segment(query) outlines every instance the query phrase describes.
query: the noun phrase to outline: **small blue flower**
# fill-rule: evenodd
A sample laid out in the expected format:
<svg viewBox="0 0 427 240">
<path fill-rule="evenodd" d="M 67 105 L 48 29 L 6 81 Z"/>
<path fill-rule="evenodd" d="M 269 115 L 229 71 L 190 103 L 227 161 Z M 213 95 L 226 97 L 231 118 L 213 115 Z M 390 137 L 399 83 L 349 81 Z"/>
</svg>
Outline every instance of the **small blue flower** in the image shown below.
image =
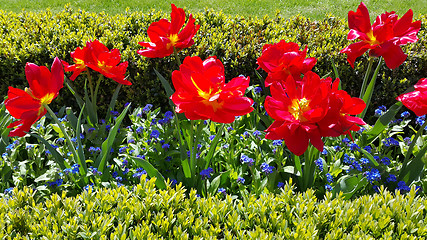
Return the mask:
<svg viewBox="0 0 427 240">
<path fill-rule="evenodd" d="M 374 116 L 377 117 L 379 117 L 383 115 L 385 113 L 379 109 L 376 109 L 374 112 Z"/>
<path fill-rule="evenodd" d="M 354 151 L 360 149 L 360 147 L 355 143 L 351 143 L 349 146 L 352 151 Z"/>
<path fill-rule="evenodd" d="M 106 125 L 105 127 L 106 131 L 110 131 L 111 127 L 110 125 Z"/>
<path fill-rule="evenodd" d="M 119 148 L 119 153 L 123 153 L 126 152 L 126 151 L 128 147 L 126 146 L 122 147 Z"/>
<path fill-rule="evenodd" d="M 334 182 L 333 181 L 333 176 L 329 173 L 327 173 L 326 176 L 327 181 L 330 183 Z"/>
<path fill-rule="evenodd" d="M 390 138 L 387 138 L 382 141 L 384 145 L 388 147 L 393 146 L 399 146 L 399 142 L 393 138 L 392 137 L 388 137 Z"/>
<path fill-rule="evenodd" d="M 219 188 L 218 191 L 218 193 L 226 195 L 224 194 L 226 194 L 226 190 L 223 188 Z"/>
<path fill-rule="evenodd" d="M 57 144 L 62 143 L 63 143 L 65 139 L 61 137 L 57 139 L 56 138 L 56 143 L 59 143 Z"/>
<path fill-rule="evenodd" d="M 422 126 L 424 124 L 425 120 L 425 115 L 421 116 L 420 116 L 416 118 L 416 124 Z"/>
<path fill-rule="evenodd" d="M 110 111 L 110 114 L 114 116 L 118 116 L 119 114 L 119 112 L 117 111 Z"/>
<path fill-rule="evenodd" d="M 144 128 L 144 127 L 141 126 L 136 129 L 136 133 L 139 134 L 143 132 Z"/>
<path fill-rule="evenodd" d="M 363 170 L 361 164 L 360 166 L 359 162 L 355 161 L 354 160 L 352 164 L 353 166 L 356 170 L 361 172 Z"/>
<path fill-rule="evenodd" d="M 235 129 L 234 128 L 230 126 L 230 127 L 227 128 L 227 131 L 231 131 Z"/>
<path fill-rule="evenodd" d="M 168 150 L 170 146 L 170 145 L 166 143 L 162 145 L 162 147 L 164 150 Z"/>
<path fill-rule="evenodd" d="M 401 191 L 408 192 L 410 191 L 410 187 L 406 185 L 407 184 L 403 181 L 399 181 L 398 184 L 397 188 L 396 189 Z"/>
<path fill-rule="evenodd" d="M 8 187 L 10 188 L 5 189 L 4 194 L 8 195 L 6 194 L 12 194 L 14 188 L 12 187 Z"/>
<path fill-rule="evenodd" d="M 122 165 L 125 166 L 128 164 L 128 160 L 127 159 L 123 159 L 122 161 Z"/>
<path fill-rule="evenodd" d="M 375 181 L 379 181 L 381 179 L 381 175 L 378 169 L 373 168 L 369 171 L 367 171 L 364 173 L 368 181 L 372 182 Z"/>
<path fill-rule="evenodd" d="M 332 191 L 333 189 L 331 185 L 327 184 L 326 183 L 325 188 L 327 191 Z"/>
<path fill-rule="evenodd" d="M 322 149 L 324 150 L 320 153 L 323 155 L 327 155 L 328 153 L 329 152 L 325 149 Z"/>
<path fill-rule="evenodd" d="M 153 106 L 152 104 L 148 104 L 142 109 L 143 113 L 146 113 L 150 111 Z"/>
<path fill-rule="evenodd" d="M 390 166 L 390 162 L 391 163 L 389 158 L 387 157 L 383 157 L 381 160 L 381 161 L 383 164 L 388 166 L 389 164 Z"/>
<path fill-rule="evenodd" d="M 265 174 L 269 174 L 273 172 L 274 171 L 274 167 L 269 165 L 269 164 L 265 162 L 261 164 L 261 171 L 265 173 Z"/>
<path fill-rule="evenodd" d="M 350 138 L 349 140 L 346 136 L 343 140 L 342 138 L 342 142 L 347 144 L 350 143 Z"/>
<path fill-rule="evenodd" d="M 244 184 L 245 183 L 245 179 L 241 177 L 238 177 L 237 179 L 237 183 Z"/>
<path fill-rule="evenodd" d="M 283 142 L 283 140 L 274 140 L 272 144 L 274 145 L 272 146 L 281 146 Z"/>
<path fill-rule="evenodd" d="M 341 146 L 337 145 L 333 147 L 335 151 L 340 151 L 341 150 Z"/>
<path fill-rule="evenodd" d="M 211 175 L 209 174 L 213 173 L 213 169 L 209 167 L 210 168 L 205 169 L 200 172 L 200 174 L 202 178 L 202 179 L 206 179 L 211 177 Z"/>
<path fill-rule="evenodd" d="M 166 119 L 170 119 L 169 120 L 173 119 L 174 116 L 172 112 L 171 111 L 167 111 L 164 115 L 165 120 Z"/>
<path fill-rule="evenodd" d="M 388 179 L 387 177 L 386 182 L 396 182 L 397 181 L 397 177 L 393 174 L 389 174 Z"/>
<path fill-rule="evenodd" d="M 152 131 L 150 135 L 151 138 L 155 138 L 156 139 L 160 136 L 160 132 L 159 131 L 155 129 L 155 130 Z"/>
<path fill-rule="evenodd" d="M 386 106 L 382 105 L 378 107 L 378 109 L 384 112 L 388 111 L 387 110 Z"/>
<path fill-rule="evenodd" d="M 317 158 L 319 159 L 315 160 L 315 163 L 317 167 L 318 167 L 321 172 L 324 170 L 323 163 L 323 159 L 321 158 Z"/>
<path fill-rule="evenodd" d="M 282 182 L 278 182 L 277 187 L 279 188 L 283 188 L 284 187 L 284 183 Z"/>
<path fill-rule="evenodd" d="M 209 135 L 209 140 L 212 141 L 213 141 L 213 140 L 215 137 L 215 135 L 211 135 L 210 137 Z"/>
<path fill-rule="evenodd" d="M 367 158 L 362 158 L 361 157 L 360 162 L 365 165 L 369 163 L 369 159 Z"/>
<path fill-rule="evenodd" d="M 262 88 L 260 87 L 255 87 L 254 90 L 255 93 L 258 94 L 262 92 Z"/>
<path fill-rule="evenodd" d="M 253 132 L 253 135 L 256 137 L 261 135 L 261 132 L 257 130 Z"/>
<path fill-rule="evenodd" d="M 123 178 L 119 176 L 115 177 L 115 180 L 118 182 L 122 182 L 123 180 Z"/>
<path fill-rule="evenodd" d="M 407 111 L 405 111 L 401 113 L 401 117 L 403 118 L 407 118 L 410 117 L 410 113 Z"/>
<path fill-rule="evenodd" d="M 363 149 L 369 153 L 373 152 L 372 151 L 372 147 L 368 145 L 363 148 Z"/>
<path fill-rule="evenodd" d="M 406 137 L 403 139 L 406 145 L 410 145 L 412 141 L 411 142 L 411 138 L 407 137 Z"/>
<path fill-rule="evenodd" d="M 346 165 L 347 164 L 351 165 L 354 161 L 355 160 L 354 158 L 349 156 L 348 154 L 344 154 L 344 158 L 343 161 Z"/>
<path fill-rule="evenodd" d="M 244 154 L 243 153 L 240 159 L 240 161 L 244 164 L 249 164 L 247 165 L 252 166 L 254 164 L 254 160 L 253 159 L 249 157 Z"/>
<path fill-rule="evenodd" d="M 167 156 L 165 159 L 165 161 L 169 161 L 168 162 L 172 160 L 172 157 L 171 156 Z"/>
</svg>

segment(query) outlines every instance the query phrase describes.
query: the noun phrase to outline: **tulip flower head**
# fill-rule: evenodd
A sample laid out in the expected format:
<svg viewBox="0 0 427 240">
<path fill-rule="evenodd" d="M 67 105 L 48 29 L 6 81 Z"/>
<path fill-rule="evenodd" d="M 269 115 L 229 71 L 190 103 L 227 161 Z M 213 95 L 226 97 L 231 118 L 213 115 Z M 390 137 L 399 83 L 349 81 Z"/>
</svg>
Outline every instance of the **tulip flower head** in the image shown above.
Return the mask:
<svg viewBox="0 0 427 240">
<path fill-rule="evenodd" d="M 319 151 L 323 150 L 323 143 L 320 130 L 316 123 L 322 119 L 326 114 L 328 110 L 329 98 L 329 91 L 330 87 L 327 82 L 322 82 L 319 76 L 312 72 L 307 72 L 304 76 L 301 82 L 301 86 L 298 86 L 292 76 L 287 77 L 284 88 L 277 82 L 272 84 L 270 88 L 272 96 L 267 96 L 265 103 L 265 108 L 267 112 L 275 121 L 270 125 L 266 131 L 266 138 L 274 140 L 284 139 L 287 146 L 290 151 L 297 155 L 302 155 L 306 150 L 310 141 Z"/>
<path fill-rule="evenodd" d="M 332 78 L 322 79 L 316 74 L 312 72 L 307 72 L 300 83 L 297 83 L 293 77 L 289 76 L 283 86 L 277 82 L 273 83 L 270 88 L 272 96 L 267 96 L 265 103 L 265 108 L 267 112 L 275 121 L 270 125 L 266 131 L 266 138 L 274 140 L 284 139 L 285 143 L 290 151 L 297 155 L 301 155 L 307 150 L 309 142 L 320 151 L 322 151 L 324 144 L 321 137 L 335 137 L 346 134 L 350 134 L 350 131 L 357 131 L 361 128 L 357 125 L 365 125 L 362 119 L 349 115 L 356 115 L 363 111 L 366 106 L 362 99 L 350 97 L 346 91 L 338 90 L 339 80 L 332 82 Z"/>
<path fill-rule="evenodd" d="M 8 97 L 5 101 L 5 106 L 8 111 L 17 121 L 11 123 L 7 128 L 16 128 L 9 132 L 9 137 L 17 136 L 22 137 L 28 132 L 33 124 L 48 112 L 44 106 L 51 103 L 57 96 L 60 90 L 63 86 L 64 76 L 63 67 L 59 59 L 55 57 L 51 68 L 51 72 L 44 66 L 40 67 L 32 63 L 27 63 L 25 69 L 26 77 L 30 87 L 23 90 L 11 87 L 9 86 Z"/>
<path fill-rule="evenodd" d="M 100 73 L 106 77 L 110 78 L 119 83 L 125 85 L 131 85 L 132 83 L 125 79 L 125 73 L 128 65 L 128 61 L 120 63 L 121 59 L 121 55 L 118 49 L 112 49 L 111 51 L 103 44 L 97 40 L 93 41 L 88 41 L 83 49 L 78 47 L 75 51 L 71 53 L 71 57 L 73 58 L 74 64 L 70 66 L 67 62 L 63 61 L 62 62 L 64 65 L 64 70 L 68 72 L 72 71 L 73 73 L 70 79 L 74 81 L 78 75 L 89 68 Z"/>
<path fill-rule="evenodd" d="M 241 76 L 233 79 L 229 82 L 225 84 L 224 67 L 220 60 L 215 57 L 210 57 L 203 61 L 200 57 L 186 57 L 180 68 L 172 73 L 172 79 L 174 87 L 177 91 L 170 97 L 176 106 L 176 113 L 184 113 L 187 118 L 191 120 L 205 120 L 209 119 L 215 122 L 224 123 L 230 123 L 234 121 L 236 116 L 244 115 L 252 111 L 253 100 L 243 96 L 247 87 L 249 86 L 249 77 L 245 77 Z"/>
<path fill-rule="evenodd" d="M 414 112 L 417 116 L 421 116 L 427 114 L 427 78 L 421 78 L 416 85 L 414 85 L 415 90 L 411 92 L 403 94 L 397 97 L 397 100 L 401 102 L 408 108 Z"/>
<path fill-rule="evenodd" d="M 200 25 L 195 25 L 195 20 L 190 13 L 189 18 L 186 26 L 181 30 L 185 22 L 185 14 L 183 8 L 178 8 L 173 4 L 170 5 L 172 6 L 171 19 L 170 23 L 167 19 L 161 19 L 160 21 L 152 23 L 148 28 L 147 32 L 151 42 L 139 42 L 140 45 L 146 49 L 137 50 L 137 53 L 150 58 L 162 58 L 170 55 L 174 52 L 174 48 L 178 51 L 182 49 L 190 47 L 194 44 L 193 38 L 200 27 Z"/>
<path fill-rule="evenodd" d="M 268 73 L 268 75 L 265 81 L 265 86 L 268 87 L 274 82 L 284 83 L 286 81 L 287 77 L 291 75 L 295 80 L 299 81 L 302 79 L 301 75 L 311 70 L 316 63 L 317 62 L 316 58 L 306 58 L 307 51 L 307 47 L 302 51 L 299 50 L 298 44 L 292 42 L 288 43 L 284 40 L 282 40 L 278 43 L 274 44 L 267 44 L 263 46 L 262 54 L 257 60 L 258 66 Z"/>
<path fill-rule="evenodd" d="M 329 99 L 329 109 L 327 113 L 323 119 L 317 123 L 321 130 L 322 136 L 335 137 L 346 134 L 350 135 L 351 138 L 351 131 L 360 131 L 360 125 L 366 125 L 366 123 L 360 118 L 350 115 L 357 115 L 361 113 L 365 109 L 366 105 L 362 99 L 350 96 L 346 91 L 342 90 L 338 90 L 339 86 L 339 79 L 335 80 L 333 83 L 331 78 L 327 78 L 326 81 L 331 83 L 331 91 Z"/>
<path fill-rule="evenodd" d="M 349 40 L 359 39 L 361 41 L 351 44 L 347 47 L 341 50 L 341 53 L 346 53 L 348 62 L 354 68 L 354 60 L 365 52 L 369 50 L 369 55 L 376 57 L 383 57 L 387 66 L 391 69 L 397 68 L 399 66 L 406 60 L 407 55 L 404 54 L 400 46 L 415 42 L 418 40 L 417 35 L 421 27 L 421 21 L 417 21 L 413 22 L 413 13 L 411 9 L 399 19 L 395 12 L 387 12 L 378 16 L 373 24 L 371 26 L 369 13 L 365 4 L 361 2 L 356 12 L 350 11 L 348 14 L 348 20 L 350 31 L 347 38 Z"/>
</svg>

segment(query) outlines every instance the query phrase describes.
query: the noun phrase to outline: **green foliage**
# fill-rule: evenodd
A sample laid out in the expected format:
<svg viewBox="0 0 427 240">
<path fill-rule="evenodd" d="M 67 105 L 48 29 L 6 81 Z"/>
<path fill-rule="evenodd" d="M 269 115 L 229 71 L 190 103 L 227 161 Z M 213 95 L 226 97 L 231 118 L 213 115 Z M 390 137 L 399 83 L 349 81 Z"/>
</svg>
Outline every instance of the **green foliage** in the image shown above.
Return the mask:
<svg viewBox="0 0 427 240">
<path fill-rule="evenodd" d="M 179 184 L 174 189 L 169 186 L 164 190 L 155 190 L 155 178 L 147 181 L 143 175 L 141 182 L 130 191 L 124 187 L 105 189 L 89 189 L 74 197 L 66 197 L 65 192 L 60 195 L 54 194 L 40 202 L 35 199 L 33 190 L 29 188 L 14 191 L 0 199 L 0 235 L 2 239 L 19 239 L 23 238 L 38 239 L 195 239 L 205 238 L 210 239 L 377 239 L 422 239 L 427 235 L 426 212 L 427 199 L 417 196 L 413 188 L 406 196 L 381 190 L 381 193 L 345 201 L 339 196 L 333 199 L 331 194 L 327 194 L 323 200 L 317 199 L 311 189 L 303 193 L 295 194 L 291 185 L 286 185 L 280 194 L 263 194 L 259 197 L 251 195 L 246 202 L 229 196 L 218 195 L 200 199 L 194 191 L 188 192 Z"/>
<path fill-rule="evenodd" d="M 0 78 L 3 83 L 0 87 L 0 96 L 6 95 L 8 86 L 22 88 L 26 86 L 24 67 L 26 62 L 32 62 L 41 65 L 49 64 L 55 56 L 67 61 L 72 61 L 69 53 L 77 47 L 83 47 L 86 41 L 98 39 L 109 48 L 118 48 L 122 54 L 122 61 L 129 61 L 128 79 L 134 84 L 130 87 L 126 86 L 118 99 L 117 107 L 121 108 L 130 98 L 134 104 L 141 105 L 151 103 L 156 106 L 168 106 L 166 95 L 153 70 L 155 68 L 169 80 L 171 73 L 176 67 L 171 56 L 161 59 L 148 59 L 137 54 L 139 41 L 149 41 L 146 31 L 150 24 L 162 18 L 167 18 L 169 13 L 158 12 L 153 10 L 149 12 L 125 12 L 119 15 L 109 15 L 105 13 L 91 13 L 80 10 L 76 11 L 67 6 L 64 10 L 56 14 L 48 10 L 38 13 L 27 12 L 15 13 L 0 10 Z M 277 42 L 282 39 L 295 42 L 303 47 L 307 46 L 309 56 L 318 58 L 318 62 L 313 70 L 321 76 L 329 74 L 333 77 L 332 58 L 338 68 L 338 72 L 342 80 L 343 89 L 356 97 L 361 86 L 367 55 L 356 61 L 354 71 L 346 61 L 346 56 L 338 52 L 351 43 L 346 40 L 348 29 L 346 20 L 330 16 L 318 21 L 312 21 L 300 15 L 287 19 L 278 15 L 270 17 L 258 18 L 231 16 L 208 10 L 195 15 L 196 23 L 202 25 L 195 39 L 195 45 L 179 53 L 180 57 L 198 55 L 203 59 L 214 54 L 224 63 L 226 71 L 225 76 L 230 79 L 241 74 L 250 76 L 253 83 L 259 84 L 255 71 L 257 67 L 256 58 L 260 56 L 264 44 Z M 421 78 L 427 76 L 427 36 L 425 26 L 427 15 L 417 16 L 423 23 L 418 35 L 420 39 L 417 43 L 404 46 L 404 50 L 408 55 L 406 62 L 396 70 L 390 70 L 384 65 L 379 71 L 384 74 L 378 76 L 374 97 L 367 116 L 372 116 L 373 109 L 385 103 L 394 102 L 395 97 Z M 105 88 L 100 89 L 98 102 L 108 101 L 113 94 L 116 83 L 107 80 Z M 62 91 L 54 103 L 58 106 L 63 106 L 72 95 L 66 91 Z M 75 80 L 76 88 L 83 89 L 84 81 Z M 102 113 L 106 109 L 100 109 Z"/>
</svg>

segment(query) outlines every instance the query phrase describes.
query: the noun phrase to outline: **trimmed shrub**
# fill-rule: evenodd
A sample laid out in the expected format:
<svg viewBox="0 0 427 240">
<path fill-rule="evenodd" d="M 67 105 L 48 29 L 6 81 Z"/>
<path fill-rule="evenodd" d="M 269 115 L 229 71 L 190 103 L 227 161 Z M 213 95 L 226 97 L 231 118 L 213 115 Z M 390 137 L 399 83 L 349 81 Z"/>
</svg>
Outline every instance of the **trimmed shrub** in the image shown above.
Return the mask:
<svg viewBox="0 0 427 240">
<path fill-rule="evenodd" d="M 99 189 L 95 191 L 91 188 L 75 197 L 66 197 L 65 191 L 61 196 L 54 194 L 39 204 L 34 197 L 34 191 L 26 187 L 21 191 L 14 189 L 10 196 L 6 196 L 0 200 L 0 235 L 2 239 L 28 238 L 33 239 L 45 238 L 52 239 L 215 239 L 352 239 L 423 239 L 427 236 L 426 209 L 427 199 L 416 196 L 414 188 L 406 196 L 397 192 L 393 194 L 383 189 L 381 193 L 346 201 L 339 196 L 334 199 L 330 193 L 322 200 L 315 198 L 314 191 L 309 190 L 304 193 L 294 194 L 292 186 L 286 185 L 280 195 L 263 193 L 259 198 L 251 195 L 244 200 L 236 199 L 232 196 L 219 194 L 209 198 L 198 198 L 195 191 L 187 193 L 181 185 L 165 190 L 155 190 L 154 179 L 146 181 L 144 174 L 140 183 L 131 190 L 121 187 L 113 189 Z"/>
<path fill-rule="evenodd" d="M 41 65 L 49 65 L 55 56 L 71 63 L 70 52 L 85 45 L 88 40 L 98 39 L 109 48 L 118 48 L 122 54 L 122 61 L 129 61 L 128 78 L 134 85 L 122 87 L 123 94 L 119 97 L 118 109 L 128 100 L 142 106 L 148 103 L 168 108 L 167 100 L 164 91 L 153 71 L 154 67 L 168 79 L 176 66 L 172 56 L 161 59 L 148 59 L 137 54 L 139 41 L 149 41 L 146 31 L 150 24 L 162 18 L 169 18 L 168 13 L 153 11 L 147 13 L 127 11 L 118 15 L 110 15 L 103 13 L 92 13 L 81 10 L 73 10 L 67 5 L 62 12 L 55 14 L 48 10 L 38 13 L 27 12 L 15 13 L 0 10 L 0 78 L 3 82 L 0 86 L 0 95 L 6 95 L 8 85 L 21 88 L 27 85 L 24 74 L 25 62 L 31 62 Z M 203 59 L 214 54 L 224 63 L 226 70 L 226 77 L 230 79 L 241 74 L 251 77 L 252 84 L 262 84 L 255 73 L 257 67 L 256 58 L 260 56 L 263 45 L 267 43 L 275 43 L 282 39 L 298 43 L 302 48 L 308 46 L 308 56 L 318 58 L 318 63 L 313 70 L 321 76 L 332 75 L 332 58 L 338 67 L 343 86 L 352 96 L 358 96 L 367 61 L 363 61 L 366 55 L 357 60 L 353 70 L 346 61 L 346 56 L 338 52 L 350 43 L 346 40 L 348 29 L 346 20 L 330 16 L 321 21 L 313 21 L 299 15 L 287 20 L 277 15 L 260 19 L 237 16 L 228 16 L 220 12 L 206 11 L 195 14 L 196 21 L 201 27 L 195 38 L 195 45 L 178 53 L 180 57 L 198 55 Z M 390 105 L 395 102 L 394 98 L 422 77 L 427 77 L 427 37 L 425 25 L 427 15 L 421 15 L 416 18 L 422 20 L 423 24 L 418 35 L 420 39 L 417 43 L 404 46 L 404 50 L 408 57 L 404 64 L 395 70 L 388 69 L 384 64 L 380 72 L 370 112 L 379 105 Z M 100 91 L 99 103 L 107 103 L 115 87 L 115 82 L 107 80 L 106 87 Z M 54 104 L 61 106 L 73 95 L 64 89 Z M 78 87 L 85 84 L 77 78 L 75 83 Z"/>
</svg>

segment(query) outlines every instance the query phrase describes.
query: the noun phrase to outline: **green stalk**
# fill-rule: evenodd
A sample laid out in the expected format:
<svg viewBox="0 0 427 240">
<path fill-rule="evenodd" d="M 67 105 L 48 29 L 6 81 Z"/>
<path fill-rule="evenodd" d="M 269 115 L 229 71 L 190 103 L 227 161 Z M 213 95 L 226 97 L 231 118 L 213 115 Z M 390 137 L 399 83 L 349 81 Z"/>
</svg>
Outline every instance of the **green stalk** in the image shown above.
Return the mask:
<svg viewBox="0 0 427 240">
<path fill-rule="evenodd" d="M 90 91 L 91 93 L 91 100 L 93 104 L 94 101 L 94 94 L 92 80 L 91 76 L 89 71 L 86 71 L 88 78 Z"/>
<path fill-rule="evenodd" d="M 77 153 L 75 148 L 71 140 L 64 127 L 60 122 L 53 111 L 50 108 L 47 104 L 42 104 L 42 105 L 47 111 L 54 120 L 64 135 L 65 139 L 66 138 L 68 145 L 69 148 L 73 155 L 75 160 L 80 166 L 80 172 L 81 170 L 83 174 L 81 175 L 86 176 L 87 171 L 85 162 L 83 163 L 79 157 L 78 153 Z"/>
<path fill-rule="evenodd" d="M 361 89 L 359 96 L 359 98 L 362 98 L 364 96 L 366 89 L 367 82 L 373 65 L 374 59 L 373 57 L 369 57 L 369 61 L 367 70 L 366 70 L 364 78 Z"/>
<path fill-rule="evenodd" d="M 181 64 L 182 64 L 178 55 L 178 53 L 175 47 L 174 48 L 174 54 L 175 60 L 178 65 L 178 70 L 180 68 Z"/>
<path fill-rule="evenodd" d="M 379 58 L 379 61 L 375 71 L 369 84 L 364 94 L 362 99 L 366 104 L 366 106 L 363 112 L 357 116 L 363 119 L 370 104 L 371 100 L 373 94 L 377 76 L 378 76 L 379 70 L 382 64 L 382 58 Z"/>
<path fill-rule="evenodd" d="M 409 161 L 410 156 L 412 153 L 412 152 L 417 140 L 424 130 L 424 129 L 427 125 L 427 121 L 424 122 L 424 123 L 417 132 L 409 147 L 407 152 L 405 156 L 404 162 L 402 166 L 402 169 L 404 169 L 407 165 Z"/>
</svg>

